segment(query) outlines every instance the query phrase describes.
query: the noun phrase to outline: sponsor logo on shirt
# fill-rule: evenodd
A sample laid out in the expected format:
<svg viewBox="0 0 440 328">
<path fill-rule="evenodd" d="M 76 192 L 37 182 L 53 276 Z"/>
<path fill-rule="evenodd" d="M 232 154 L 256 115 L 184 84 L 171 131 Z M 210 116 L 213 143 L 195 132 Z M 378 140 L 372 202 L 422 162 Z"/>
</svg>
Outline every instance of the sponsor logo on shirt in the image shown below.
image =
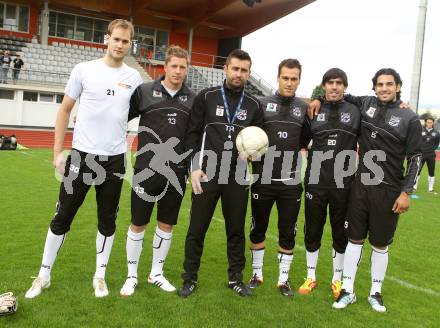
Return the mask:
<svg viewBox="0 0 440 328">
<path fill-rule="evenodd" d="M 266 111 L 269 112 L 276 112 L 277 110 L 277 104 L 275 103 L 268 103 L 266 107 Z"/>
<path fill-rule="evenodd" d="M 340 114 L 340 121 L 343 123 L 349 123 L 351 119 L 351 117 L 350 113 L 347 113 L 343 112 L 341 113 Z"/>
<path fill-rule="evenodd" d="M 374 116 L 376 109 L 377 108 L 371 107 L 366 111 L 366 113 L 367 115 L 372 118 Z"/>
<path fill-rule="evenodd" d="M 120 87 L 127 89 L 131 89 L 132 87 L 131 85 L 125 84 L 121 82 L 118 82 L 117 86 L 118 85 Z"/>
<path fill-rule="evenodd" d="M 291 110 L 291 115 L 297 117 L 301 117 L 301 109 L 298 107 L 293 107 Z"/>
<path fill-rule="evenodd" d="M 219 106 L 219 104 L 216 108 L 216 116 L 223 116 L 224 114 L 224 108 L 223 106 Z"/>
<path fill-rule="evenodd" d="M 160 98 L 162 97 L 162 93 L 161 91 L 153 90 L 153 97 Z"/>
<path fill-rule="evenodd" d="M 247 116 L 247 111 L 243 109 L 241 110 L 237 113 L 237 119 L 241 120 L 243 120 L 241 121 L 246 120 Z"/>
<path fill-rule="evenodd" d="M 317 121 L 320 122 L 324 122 L 325 120 L 325 113 L 319 113 L 317 117 Z"/>
<path fill-rule="evenodd" d="M 179 99 L 181 102 L 186 102 L 187 100 L 187 96 L 185 95 L 181 95 L 180 94 Z"/>
<path fill-rule="evenodd" d="M 389 120 L 388 124 L 393 127 L 397 127 L 399 124 L 401 120 L 401 117 L 399 117 L 392 115 Z"/>
</svg>

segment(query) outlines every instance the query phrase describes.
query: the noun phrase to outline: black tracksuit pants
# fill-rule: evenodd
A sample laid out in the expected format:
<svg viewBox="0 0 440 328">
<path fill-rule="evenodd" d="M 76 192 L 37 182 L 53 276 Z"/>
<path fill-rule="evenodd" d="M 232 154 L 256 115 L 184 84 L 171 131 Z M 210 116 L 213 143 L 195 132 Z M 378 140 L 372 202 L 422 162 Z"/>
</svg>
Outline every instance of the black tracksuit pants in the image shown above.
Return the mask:
<svg viewBox="0 0 440 328">
<path fill-rule="evenodd" d="M 244 185 L 240 185 L 233 181 L 228 184 L 220 184 L 215 180 L 201 183 L 203 193 L 197 195 L 192 192 L 192 201 L 190 217 L 190 222 L 186 238 L 185 249 L 184 272 L 182 276 L 184 280 L 192 280 L 197 281 L 197 276 L 203 251 L 205 236 L 214 213 L 218 200 L 221 199 L 222 210 L 225 223 L 227 242 L 227 255 L 229 264 L 228 275 L 230 281 L 241 281 L 243 278 L 243 270 L 245 266 L 245 236 L 244 229 L 248 198 L 249 187 Z"/>
</svg>

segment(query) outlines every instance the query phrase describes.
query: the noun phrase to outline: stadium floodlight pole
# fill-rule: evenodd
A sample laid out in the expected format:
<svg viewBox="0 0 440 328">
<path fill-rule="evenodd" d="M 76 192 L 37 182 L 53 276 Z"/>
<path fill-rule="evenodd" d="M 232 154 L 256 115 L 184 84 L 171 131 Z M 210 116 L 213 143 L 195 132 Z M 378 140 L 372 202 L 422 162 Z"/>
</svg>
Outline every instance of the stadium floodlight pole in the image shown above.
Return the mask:
<svg viewBox="0 0 440 328">
<path fill-rule="evenodd" d="M 416 36 L 414 61 L 413 68 L 412 82 L 410 94 L 410 106 L 418 113 L 420 86 L 421 71 L 422 67 L 425 27 L 427 7 L 427 0 L 420 0 L 419 8 L 419 12 Z"/>
</svg>

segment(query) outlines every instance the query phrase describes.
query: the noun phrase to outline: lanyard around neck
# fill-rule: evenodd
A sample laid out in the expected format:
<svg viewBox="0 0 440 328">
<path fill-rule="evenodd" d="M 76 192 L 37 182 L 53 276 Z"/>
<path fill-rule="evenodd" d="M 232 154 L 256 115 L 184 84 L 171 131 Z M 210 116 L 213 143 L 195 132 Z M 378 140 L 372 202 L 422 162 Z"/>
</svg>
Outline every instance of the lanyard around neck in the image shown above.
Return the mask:
<svg viewBox="0 0 440 328">
<path fill-rule="evenodd" d="M 235 113 L 231 120 L 228 102 L 227 101 L 225 92 L 224 85 L 221 86 L 221 90 L 224 106 L 227 120 L 229 124 L 233 124 L 241 108 L 244 97 L 244 88 L 243 90 L 240 97 Z"/>
</svg>

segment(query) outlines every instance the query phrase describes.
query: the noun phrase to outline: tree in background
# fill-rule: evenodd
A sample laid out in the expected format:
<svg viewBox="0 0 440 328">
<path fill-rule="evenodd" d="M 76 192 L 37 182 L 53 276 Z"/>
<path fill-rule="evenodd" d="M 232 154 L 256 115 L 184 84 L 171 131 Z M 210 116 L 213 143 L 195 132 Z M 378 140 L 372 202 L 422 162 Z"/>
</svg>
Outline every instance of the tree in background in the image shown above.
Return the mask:
<svg viewBox="0 0 440 328">
<path fill-rule="evenodd" d="M 317 85 L 314 89 L 312 93 L 311 98 L 312 100 L 320 98 L 325 96 L 325 92 L 321 85 Z"/>
</svg>

